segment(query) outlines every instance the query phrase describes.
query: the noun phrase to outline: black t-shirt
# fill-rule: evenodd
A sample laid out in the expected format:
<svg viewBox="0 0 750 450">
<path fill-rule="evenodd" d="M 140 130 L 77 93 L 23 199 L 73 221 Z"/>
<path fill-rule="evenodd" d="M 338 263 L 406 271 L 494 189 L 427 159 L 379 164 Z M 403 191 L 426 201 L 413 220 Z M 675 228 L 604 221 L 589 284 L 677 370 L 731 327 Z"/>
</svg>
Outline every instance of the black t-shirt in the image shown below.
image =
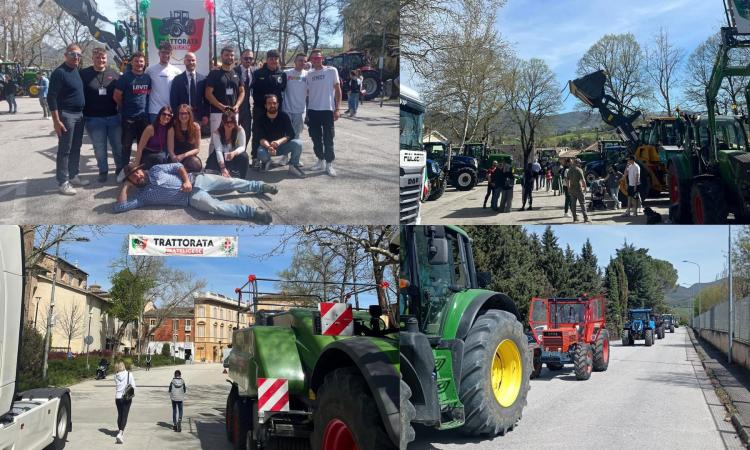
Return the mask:
<svg viewBox="0 0 750 450">
<path fill-rule="evenodd" d="M 279 110 L 282 110 L 283 100 L 283 93 L 287 84 L 287 74 L 279 68 L 272 72 L 265 63 L 264 66 L 254 72 L 252 85 L 254 104 L 257 109 L 265 109 L 265 95 L 269 94 L 273 94 L 277 95 Z"/>
<path fill-rule="evenodd" d="M 238 98 L 241 80 L 235 70 L 225 71 L 222 69 L 215 69 L 210 72 L 206 80 L 206 87 L 212 87 L 214 97 L 222 104 L 228 106 L 234 106 Z M 223 113 L 224 111 L 220 110 L 211 104 L 210 113 Z"/>
<path fill-rule="evenodd" d="M 11 79 L 11 80 L 6 82 L 4 90 L 6 96 L 7 95 L 15 95 L 17 92 L 17 85 L 15 81 Z"/>
<path fill-rule="evenodd" d="M 361 89 L 361 84 L 359 79 L 355 77 L 356 78 L 351 78 L 348 83 L 349 90 L 347 91 L 350 93 L 360 93 Z"/>
<path fill-rule="evenodd" d="M 253 134 L 259 143 L 261 139 L 265 139 L 270 142 L 286 136 L 290 140 L 294 138 L 295 133 L 289 117 L 286 113 L 279 111 L 277 117 L 273 119 L 269 118 L 267 114 L 261 115 L 253 124 Z"/>
<path fill-rule="evenodd" d="M 121 113 L 123 118 L 131 119 L 147 116 L 148 97 L 151 89 L 151 79 L 149 75 L 144 72 L 138 75 L 131 71 L 127 71 L 116 81 L 116 88 L 122 92 L 122 106 Z"/>
<path fill-rule="evenodd" d="M 117 104 L 113 99 L 113 95 L 119 75 L 117 72 L 107 68 L 102 72 L 98 72 L 91 66 L 79 71 L 84 87 L 85 104 L 83 112 L 84 116 L 89 117 L 107 117 L 117 115 Z"/>
</svg>

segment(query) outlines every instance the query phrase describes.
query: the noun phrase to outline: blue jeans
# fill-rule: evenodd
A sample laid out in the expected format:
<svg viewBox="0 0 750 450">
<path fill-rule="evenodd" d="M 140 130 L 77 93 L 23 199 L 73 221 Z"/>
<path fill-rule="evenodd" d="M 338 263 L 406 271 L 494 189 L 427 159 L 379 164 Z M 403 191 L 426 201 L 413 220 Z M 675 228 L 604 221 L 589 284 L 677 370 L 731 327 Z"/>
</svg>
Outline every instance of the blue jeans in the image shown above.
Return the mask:
<svg viewBox="0 0 750 450">
<path fill-rule="evenodd" d="M 6 101 L 8 102 L 9 106 L 9 113 L 17 112 L 17 105 L 15 97 L 15 94 L 6 94 Z"/>
<path fill-rule="evenodd" d="M 173 423 L 175 426 L 182 421 L 183 413 L 183 402 L 181 401 L 172 401 L 173 417 Z M 177 414 L 179 409 L 179 418 Z"/>
<path fill-rule="evenodd" d="M 97 163 L 99 174 L 108 174 L 107 147 L 107 141 L 112 150 L 112 154 L 115 164 L 115 169 L 117 173 L 121 170 L 122 152 L 121 129 L 121 122 L 119 114 L 107 117 L 84 117 L 86 130 L 92 142 Z"/>
<path fill-rule="evenodd" d="M 303 113 L 286 113 L 289 115 L 293 129 L 295 134 L 294 138 L 299 140 L 303 127 Z"/>
<path fill-rule="evenodd" d="M 207 174 L 197 174 L 193 183 L 193 189 L 189 198 L 189 205 L 197 210 L 223 216 L 244 219 L 252 219 L 255 213 L 256 208 L 248 205 L 227 203 L 214 197 L 210 193 L 217 191 L 236 191 L 242 193 L 260 193 L 264 182 L 256 181 L 252 181 L 233 177 L 227 178 L 219 175 Z"/>
<path fill-rule="evenodd" d="M 294 166 L 298 166 L 300 157 L 302 152 L 302 146 L 301 141 L 297 139 L 293 139 L 279 146 L 276 152 L 276 156 L 282 156 L 287 154 L 291 154 L 290 159 L 290 164 Z M 258 147 L 258 158 L 264 163 L 270 159 L 269 151 L 262 147 Z"/>
<path fill-rule="evenodd" d="M 349 93 L 348 96 L 348 103 L 349 111 L 353 114 L 357 112 L 359 101 L 360 94 L 358 93 Z"/>
<path fill-rule="evenodd" d="M 59 184 L 62 185 L 70 179 L 76 177 L 79 173 L 80 152 L 84 128 L 84 124 L 82 112 L 71 112 L 60 110 L 58 112 L 60 120 L 67 130 L 58 138 L 58 145 L 56 161 L 56 177 Z"/>
</svg>

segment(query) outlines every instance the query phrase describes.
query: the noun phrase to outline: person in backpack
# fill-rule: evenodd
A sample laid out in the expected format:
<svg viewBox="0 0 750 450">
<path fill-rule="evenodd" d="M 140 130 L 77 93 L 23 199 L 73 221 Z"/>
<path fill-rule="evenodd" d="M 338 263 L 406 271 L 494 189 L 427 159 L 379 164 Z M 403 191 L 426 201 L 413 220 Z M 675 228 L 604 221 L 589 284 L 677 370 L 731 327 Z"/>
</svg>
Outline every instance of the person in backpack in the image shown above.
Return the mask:
<svg viewBox="0 0 750 450">
<path fill-rule="evenodd" d="M 186 391 L 186 385 L 184 381 L 181 377 L 181 370 L 175 370 L 174 377 L 170 383 L 169 388 L 170 398 L 172 403 L 173 423 L 173 430 L 177 432 L 181 432 L 181 423 L 183 415 L 183 403 Z M 179 417 L 177 415 L 179 409 Z"/>
<path fill-rule="evenodd" d="M 117 443 L 124 443 L 124 432 L 136 385 L 132 375 L 128 370 L 127 371 L 124 362 L 120 361 L 115 364 L 116 372 L 114 378 L 116 386 L 116 394 L 115 399 L 118 415 L 117 423 L 118 425 Z"/>
</svg>

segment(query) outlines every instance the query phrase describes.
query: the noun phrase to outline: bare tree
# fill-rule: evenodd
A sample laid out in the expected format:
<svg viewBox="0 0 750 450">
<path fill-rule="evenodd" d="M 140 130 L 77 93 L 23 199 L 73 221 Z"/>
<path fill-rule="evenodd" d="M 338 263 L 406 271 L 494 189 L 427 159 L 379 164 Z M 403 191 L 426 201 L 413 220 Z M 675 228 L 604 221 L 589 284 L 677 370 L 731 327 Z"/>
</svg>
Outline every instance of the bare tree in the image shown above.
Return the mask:
<svg viewBox="0 0 750 450">
<path fill-rule="evenodd" d="M 277 39 L 276 44 L 277 48 L 282 56 L 285 56 L 289 45 L 290 32 L 296 7 L 297 0 L 272 0 L 268 2 L 270 15 L 269 24 L 270 24 L 269 31 L 276 34 Z"/>
<path fill-rule="evenodd" d="M 71 347 L 71 341 L 83 335 L 83 325 L 84 311 L 77 303 L 67 304 L 58 315 L 57 326 L 60 330 L 62 335 L 67 339 L 67 350 L 70 351 Z"/>
<path fill-rule="evenodd" d="M 605 91 L 607 93 L 620 103 L 616 112 L 625 113 L 629 107 L 635 109 L 643 102 L 650 98 L 650 89 L 644 67 L 644 54 L 632 33 L 618 35 L 608 34 L 604 36 L 588 50 L 578 62 L 577 74 L 581 76 L 604 69 L 608 74 Z"/>
<path fill-rule="evenodd" d="M 307 54 L 311 49 L 319 46 L 321 35 L 333 30 L 334 26 L 333 22 L 329 19 L 330 13 L 337 5 L 337 0 L 297 0 L 297 5 L 296 10 L 292 15 L 291 26 L 289 30 L 289 34 L 297 39 L 302 51 Z"/>
<path fill-rule="evenodd" d="M 528 61 L 517 59 L 509 71 L 507 81 L 503 84 L 508 103 L 511 119 L 518 131 L 524 156 L 524 166 L 526 165 L 537 141 L 537 134 L 545 119 L 558 110 L 561 105 L 561 99 L 560 88 L 552 71 L 542 59 L 532 59 Z"/>
<path fill-rule="evenodd" d="M 673 102 L 674 98 L 672 92 L 677 82 L 677 74 L 681 63 L 684 57 L 684 51 L 673 44 L 670 40 L 668 32 L 664 28 L 660 28 L 659 32 L 654 37 L 653 47 L 646 49 L 646 72 L 648 76 L 658 92 L 656 99 L 658 105 L 666 111 L 668 115 L 672 116 Z"/>
</svg>

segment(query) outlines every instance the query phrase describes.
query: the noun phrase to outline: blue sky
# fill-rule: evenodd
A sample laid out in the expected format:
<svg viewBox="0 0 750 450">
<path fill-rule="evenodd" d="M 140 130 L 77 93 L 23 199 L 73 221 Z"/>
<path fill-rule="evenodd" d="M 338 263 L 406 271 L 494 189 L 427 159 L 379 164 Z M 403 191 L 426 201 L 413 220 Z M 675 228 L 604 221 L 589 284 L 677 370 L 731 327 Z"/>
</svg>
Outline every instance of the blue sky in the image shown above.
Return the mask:
<svg viewBox="0 0 750 450">
<path fill-rule="evenodd" d="M 502 37 L 511 44 L 517 55 L 523 59 L 538 58 L 544 59 L 556 75 L 561 91 L 569 80 L 576 78 L 576 69 L 578 61 L 585 52 L 605 34 L 619 34 L 631 32 L 643 46 L 662 27 L 668 32 L 675 45 L 683 49 L 686 57 L 702 42 L 726 24 L 722 3 L 718 0 L 631 0 L 625 1 L 601 0 L 508 0 L 505 6 L 500 9 L 496 23 Z M 567 111 L 574 109 L 580 101 L 569 95 L 562 110 Z M 413 77 L 410 71 L 404 70 L 406 83 L 417 86 L 419 81 Z M 563 93 L 563 99 L 567 94 L 567 87 Z"/>
<path fill-rule="evenodd" d="M 578 60 L 595 42 L 605 34 L 633 33 L 641 45 L 651 40 L 652 36 L 662 27 L 667 31 L 676 46 L 682 48 L 687 56 L 702 42 L 726 24 L 722 3 L 717 0 L 630 0 L 626 2 L 607 0 L 509 0 L 500 11 L 497 24 L 502 36 L 511 43 L 519 56 L 525 59 L 534 58 L 543 58 L 556 74 L 561 87 L 569 80 L 574 78 Z M 566 109 L 572 109 L 578 100 L 570 96 L 565 105 Z"/>
<path fill-rule="evenodd" d="M 671 262 L 678 272 L 678 284 L 691 285 L 698 282 L 698 270 L 695 265 L 681 262 L 688 259 L 699 264 L 701 272 L 701 282 L 714 281 L 725 265 L 727 249 L 728 226 L 569 226 L 552 227 L 560 246 L 564 248 L 568 243 L 578 255 L 587 238 L 590 240 L 600 266 L 605 267 L 609 262 L 610 256 L 614 257 L 625 240 L 639 248 L 647 248 L 652 257 Z M 545 226 L 524 226 L 526 230 L 540 235 L 544 232 Z M 733 235 L 737 232 L 734 226 Z"/>
<path fill-rule="evenodd" d="M 90 242 L 62 243 L 60 249 L 60 255 L 89 274 L 88 285 L 99 284 L 106 290 L 110 287 L 111 261 L 118 258 L 122 251 L 123 242 L 128 234 L 159 234 L 209 236 L 239 236 L 238 258 L 232 258 L 166 257 L 167 266 L 192 273 L 206 281 L 206 290 L 235 298 L 234 289 L 247 281 L 247 275 L 254 274 L 259 277 L 276 278 L 278 273 L 289 266 L 293 255 L 294 245 L 288 245 L 284 254 L 263 259 L 259 258 L 277 246 L 284 227 L 272 227 L 270 232 L 260 237 L 256 236 L 266 227 L 244 227 L 212 225 L 208 226 L 119 226 L 105 227 L 100 237 L 92 237 Z M 258 285 L 261 291 L 270 292 L 276 291 L 272 282 Z M 372 295 L 365 293 L 360 298 L 361 303 L 368 304 Z"/>
</svg>

